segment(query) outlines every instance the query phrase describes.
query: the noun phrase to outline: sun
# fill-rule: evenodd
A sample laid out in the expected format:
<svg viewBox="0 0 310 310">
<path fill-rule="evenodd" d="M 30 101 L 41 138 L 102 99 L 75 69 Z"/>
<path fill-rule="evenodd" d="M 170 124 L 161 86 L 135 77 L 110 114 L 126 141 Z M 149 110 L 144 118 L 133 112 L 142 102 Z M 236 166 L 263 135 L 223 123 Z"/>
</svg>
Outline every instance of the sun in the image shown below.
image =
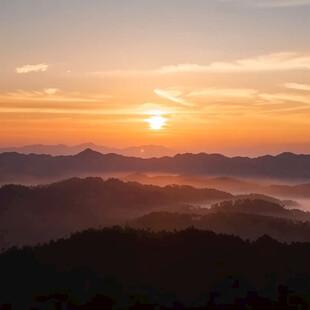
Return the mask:
<svg viewBox="0 0 310 310">
<path fill-rule="evenodd" d="M 150 125 L 150 128 L 153 130 L 161 130 L 165 124 L 165 123 L 167 120 L 167 119 L 159 115 L 156 115 L 146 120 Z"/>
</svg>

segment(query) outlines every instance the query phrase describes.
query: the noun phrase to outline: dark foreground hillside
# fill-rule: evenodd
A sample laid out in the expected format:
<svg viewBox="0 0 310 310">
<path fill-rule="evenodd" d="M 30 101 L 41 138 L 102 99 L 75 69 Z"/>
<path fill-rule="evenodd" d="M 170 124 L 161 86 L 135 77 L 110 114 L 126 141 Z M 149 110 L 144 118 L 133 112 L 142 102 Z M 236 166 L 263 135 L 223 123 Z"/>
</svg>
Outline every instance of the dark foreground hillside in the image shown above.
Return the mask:
<svg viewBox="0 0 310 310">
<path fill-rule="evenodd" d="M 12 249 L 0 255 L 0 264 L 1 284 L 0 299 L 3 309 L 157 309 L 161 308 L 189 309 L 309 309 L 310 285 L 310 243 L 281 244 L 266 236 L 260 238 L 254 242 L 244 241 L 237 237 L 190 229 L 175 233 L 162 232 L 158 233 L 128 229 L 114 228 L 99 231 L 90 230 L 75 234 L 69 240 L 61 240 L 33 248 Z"/>
</svg>

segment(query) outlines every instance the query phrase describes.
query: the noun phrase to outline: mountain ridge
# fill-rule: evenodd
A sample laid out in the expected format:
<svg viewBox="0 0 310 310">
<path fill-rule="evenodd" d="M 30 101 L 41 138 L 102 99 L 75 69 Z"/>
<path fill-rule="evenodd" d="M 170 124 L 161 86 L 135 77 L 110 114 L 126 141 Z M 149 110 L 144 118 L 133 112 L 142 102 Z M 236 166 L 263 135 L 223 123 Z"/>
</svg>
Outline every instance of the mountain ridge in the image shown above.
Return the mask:
<svg viewBox="0 0 310 310">
<path fill-rule="evenodd" d="M 63 156 L 40 155 L 34 154 L 4 153 L 0 154 L 0 173 L 2 181 L 16 178 L 29 176 L 33 177 L 54 176 L 60 177 L 90 175 L 100 175 L 106 173 L 141 173 L 149 172 L 179 174 L 186 174 L 235 177 L 235 176 L 252 178 L 289 179 L 310 179 L 310 155 L 299 155 L 291 153 L 288 157 L 286 152 L 275 156 L 264 156 L 252 158 L 244 157 L 229 157 L 219 154 L 208 154 L 204 153 L 196 154 L 187 153 L 183 154 L 178 154 L 172 157 L 167 156 L 159 158 L 146 158 L 130 157 L 113 153 L 103 154 L 88 148 L 75 155 Z"/>
<path fill-rule="evenodd" d="M 143 145 L 135 146 L 124 148 L 116 148 L 98 145 L 91 142 L 79 144 L 78 145 L 70 146 L 63 144 L 49 145 L 41 144 L 37 144 L 27 145 L 19 147 L 8 147 L 0 148 L 0 153 L 11 152 L 16 152 L 27 155 L 31 154 L 59 156 L 66 155 L 76 155 L 84 150 L 89 148 L 104 154 L 111 153 L 119 154 L 126 156 L 134 156 L 144 158 L 158 157 L 162 157 L 167 155 L 171 156 L 176 154 L 181 151 L 172 149 L 159 145 Z"/>
</svg>

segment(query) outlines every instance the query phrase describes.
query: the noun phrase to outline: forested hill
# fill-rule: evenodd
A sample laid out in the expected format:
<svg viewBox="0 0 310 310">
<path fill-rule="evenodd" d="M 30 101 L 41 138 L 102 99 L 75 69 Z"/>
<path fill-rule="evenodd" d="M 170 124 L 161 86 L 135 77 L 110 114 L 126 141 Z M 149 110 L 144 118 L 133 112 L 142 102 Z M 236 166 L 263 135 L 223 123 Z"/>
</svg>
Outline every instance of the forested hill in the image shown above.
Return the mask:
<svg viewBox="0 0 310 310">
<path fill-rule="evenodd" d="M 161 187 L 130 182 L 126 183 L 116 179 L 87 178 L 83 179 L 75 178 L 42 186 L 30 187 L 18 185 L 7 185 L 0 188 L 0 248 L 10 245 L 41 242 L 67 235 L 75 231 L 89 228 L 123 223 L 127 220 L 155 210 L 174 210 L 183 204 L 189 203 L 194 204 L 208 204 L 233 198 L 233 194 L 212 189 L 198 189 L 188 186 L 171 186 Z"/>
<path fill-rule="evenodd" d="M 218 233 L 232 234 L 241 237 L 245 240 L 255 240 L 266 234 L 279 241 L 284 242 L 310 242 L 310 222 L 305 222 L 297 221 L 286 218 L 279 218 L 274 216 L 251 213 L 250 210 L 243 213 L 237 212 L 210 212 L 203 214 L 197 214 L 200 210 L 196 210 L 197 213 L 182 213 L 160 212 L 153 212 L 128 222 L 129 227 L 154 231 L 161 231 L 163 230 L 170 231 L 186 229 L 192 227 L 202 230 L 209 230 Z"/>
</svg>

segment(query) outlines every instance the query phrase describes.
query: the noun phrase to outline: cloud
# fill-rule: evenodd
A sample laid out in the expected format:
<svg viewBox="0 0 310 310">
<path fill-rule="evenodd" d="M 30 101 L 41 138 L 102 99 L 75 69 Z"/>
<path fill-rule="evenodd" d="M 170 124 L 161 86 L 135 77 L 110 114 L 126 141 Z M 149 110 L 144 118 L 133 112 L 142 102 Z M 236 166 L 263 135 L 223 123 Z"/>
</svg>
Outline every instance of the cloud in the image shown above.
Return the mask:
<svg viewBox="0 0 310 310">
<path fill-rule="evenodd" d="M 175 89 L 166 89 L 168 90 L 155 89 L 154 92 L 157 95 L 168 100 L 178 103 L 185 106 L 194 106 L 196 105 L 192 103 L 187 101 L 183 98 L 181 97 L 183 94 L 183 92 L 179 90 Z"/>
<path fill-rule="evenodd" d="M 275 53 L 249 58 L 241 59 L 230 62 L 213 62 L 207 65 L 195 64 L 182 64 L 163 66 L 157 69 L 149 70 L 121 70 L 101 72 L 94 72 L 93 74 L 102 77 L 136 77 L 150 75 L 163 75 L 185 73 L 250 73 L 286 71 L 303 70 L 310 70 L 310 54 L 306 54 L 293 52 L 283 52 L 279 53 Z"/>
<path fill-rule="evenodd" d="M 16 72 L 20 74 L 34 72 L 44 72 L 48 69 L 49 65 L 42 63 L 43 64 L 31 65 L 26 65 L 19 67 L 16 68 Z"/>
<path fill-rule="evenodd" d="M 191 112 L 195 111 L 199 113 L 206 113 L 219 116 L 253 114 L 255 115 L 264 114 L 267 110 L 269 114 L 273 111 L 275 113 L 281 113 L 289 110 L 294 111 L 302 111 L 310 106 L 310 96 L 302 95 L 298 92 L 292 93 L 269 93 L 261 92 L 257 90 L 249 88 L 206 88 L 194 89 L 178 88 L 180 89 L 172 88 L 174 89 L 160 90 L 155 90 L 155 93 L 160 96 L 169 100 L 183 104 L 186 103 L 188 105 L 195 107 L 195 110 L 191 109 Z"/>
<path fill-rule="evenodd" d="M 230 73 L 239 72 L 253 72 L 276 71 L 285 71 L 305 69 L 310 69 L 310 54 L 302 54 L 287 52 L 283 52 L 281 53 L 277 53 L 259 56 L 257 57 L 238 60 L 234 62 L 215 62 L 208 65 L 186 64 L 182 64 L 174 66 L 168 66 L 160 68 L 158 72 L 165 73 L 190 72 L 226 72 Z"/>
<path fill-rule="evenodd" d="M 49 95 L 54 95 L 60 91 L 59 89 L 55 88 L 46 88 L 48 89 L 44 89 L 44 93 L 48 94 Z"/>
<path fill-rule="evenodd" d="M 255 97 L 258 93 L 256 90 L 252 89 L 233 89 L 211 88 L 206 88 L 208 89 L 203 89 L 196 91 L 194 91 L 188 94 L 187 97 L 200 97 L 217 99 L 240 99 L 244 98 L 246 99 Z"/>
<path fill-rule="evenodd" d="M 201 89 L 188 90 L 174 89 L 161 90 L 157 89 L 153 92 L 157 94 L 157 95 L 166 99 L 185 105 L 191 106 L 195 106 L 196 104 L 192 102 L 188 102 L 187 99 L 189 99 L 194 102 L 201 99 L 208 100 L 216 101 L 221 100 L 244 99 L 248 99 L 257 97 L 259 93 L 257 90 L 253 89 L 224 88 L 203 88 Z"/>
<path fill-rule="evenodd" d="M 183 88 L 157 89 L 153 92 L 163 98 L 180 104 L 187 107 L 195 107 L 190 111 L 208 109 L 208 111 L 214 109 L 218 111 L 223 107 L 223 109 L 229 109 L 229 111 L 246 111 L 256 109 L 254 104 L 256 100 L 260 100 L 258 91 L 253 89 L 223 88 L 205 88 L 193 89 Z M 179 106 L 180 110 L 181 106 Z"/>
<path fill-rule="evenodd" d="M 125 114 L 121 113 L 118 111 L 112 111 L 114 110 L 107 111 L 107 109 L 81 109 L 79 108 L 69 109 L 65 107 L 61 107 L 57 108 L 58 107 L 45 107 L 37 108 L 39 107 L 32 108 L 26 107 L 28 108 L 12 107 L 1 107 L 0 105 L 0 112 L 3 113 L 21 113 L 25 114 L 29 113 L 30 114 L 34 113 L 45 114 L 75 115 L 79 115 L 106 116 L 116 116 L 116 114 L 119 119 L 120 118 L 132 116 L 137 116 L 131 112 L 132 113 Z M 115 119 L 113 121 L 115 124 Z"/>
<path fill-rule="evenodd" d="M 297 94 L 281 93 L 276 93 L 272 94 L 260 94 L 259 97 L 263 100 L 267 101 L 268 103 L 275 104 L 282 104 L 286 102 L 291 102 L 293 103 L 310 105 L 310 96 L 305 96 Z"/>
<path fill-rule="evenodd" d="M 268 7 L 272 8 L 283 7 L 290 7 L 301 6 L 310 5 L 310 0 L 220 0 L 220 2 L 238 2 L 246 4 L 257 7 Z"/>
<path fill-rule="evenodd" d="M 287 83 L 283 85 L 286 86 L 284 87 L 291 89 L 306 91 L 310 91 L 310 85 L 301 84 L 293 83 Z"/>
<path fill-rule="evenodd" d="M 77 93 L 66 92 L 62 92 L 56 88 L 48 88 L 41 91 L 30 91 L 18 90 L 14 92 L 4 93 L 0 94 L 0 101 L 13 102 L 27 101 L 34 102 L 81 102 L 100 103 L 113 97 L 109 95 L 93 95 Z"/>
<path fill-rule="evenodd" d="M 117 114 L 122 115 L 128 112 L 126 109 L 117 109 L 113 103 L 108 100 L 113 96 L 102 94 L 92 94 L 73 92 L 67 92 L 54 88 L 48 88 L 38 91 L 30 91 L 18 90 L 14 92 L 6 92 L 0 93 L 0 113 L 20 113 L 30 115 L 41 114 L 40 118 L 43 114 L 47 117 L 55 118 L 60 117 L 60 118 L 67 117 L 66 115 L 84 115 L 86 117 L 90 116 L 101 118 L 99 116 Z"/>
</svg>

